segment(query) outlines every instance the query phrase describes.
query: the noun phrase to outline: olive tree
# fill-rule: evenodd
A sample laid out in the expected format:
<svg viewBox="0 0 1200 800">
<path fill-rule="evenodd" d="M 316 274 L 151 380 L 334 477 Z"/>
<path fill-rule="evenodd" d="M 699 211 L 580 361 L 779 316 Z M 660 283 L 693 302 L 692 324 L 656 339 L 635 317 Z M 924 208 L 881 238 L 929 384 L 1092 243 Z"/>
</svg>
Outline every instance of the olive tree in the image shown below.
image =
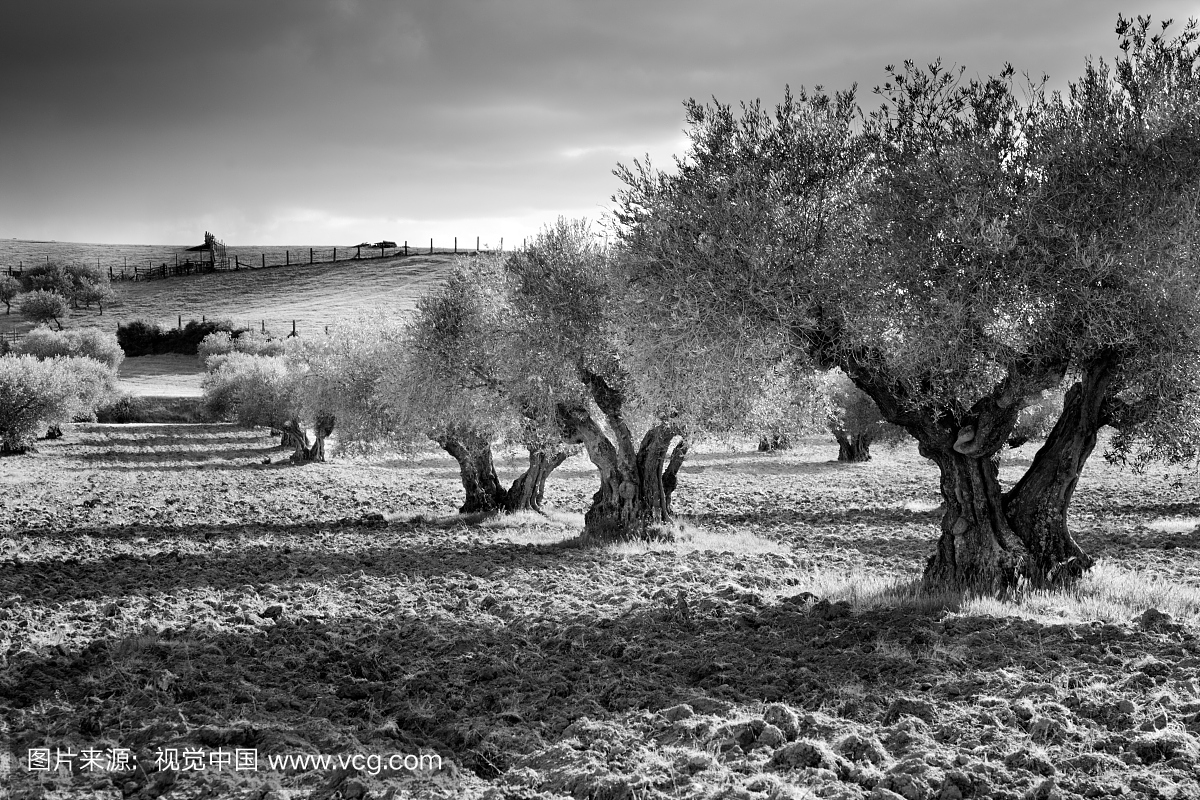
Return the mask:
<svg viewBox="0 0 1200 800">
<path fill-rule="evenodd" d="M 61 318 L 68 314 L 68 302 L 62 295 L 43 289 L 37 289 L 22 295 L 18 298 L 18 309 L 22 316 L 37 324 L 55 323 L 60 331 L 62 329 Z"/>
<path fill-rule="evenodd" d="M 102 364 L 92 359 L 83 357 L 39 359 L 30 355 L 0 355 L 0 453 L 23 453 L 34 449 L 34 442 L 39 431 L 48 428 L 52 430 L 79 417 L 89 417 L 113 389 L 112 373 Z"/>
<path fill-rule="evenodd" d="M 573 452 L 550 417 L 530 394 L 529 387 L 511 365 L 523 358 L 511 327 L 512 317 L 502 259 L 485 256 L 459 261 L 445 285 L 420 299 L 405 346 L 397 353 L 381 387 L 395 427 L 431 439 L 457 460 L 466 496 L 461 513 L 541 510 L 546 479 Z M 528 452 L 528 467 L 506 488 L 501 484 L 494 465 L 493 444 L 500 440 L 519 442 Z"/>
<path fill-rule="evenodd" d="M 662 340 L 664 332 L 659 298 L 637 279 L 643 267 L 635 253 L 604 248 L 585 221 L 560 219 L 537 236 L 532 245 L 509 256 L 506 263 L 514 318 L 508 338 L 518 355 L 504 362 L 526 388 L 528 399 L 554 420 L 567 441 L 581 444 L 600 472 L 600 486 L 585 516 L 584 541 L 597 542 L 654 537 L 667 533 L 674 518 L 671 501 L 690 440 L 704 432 L 742 431 L 752 405 L 761 394 L 772 362 L 756 349 L 721 341 L 719 356 L 700 343 L 662 359 L 646 344 Z M 736 353 L 738 358 L 730 363 L 724 353 Z"/>
<path fill-rule="evenodd" d="M 19 294 L 22 289 L 18 280 L 10 275 L 4 275 L 0 277 L 0 300 L 6 307 L 6 315 L 11 314 L 11 307 L 14 300 Z"/>
<path fill-rule="evenodd" d="M 1147 36 L 1148 23 L 1121 22 L 1123 55 L 1113 69 L 1093 63 L 1066 94 L 1048 95 L 1035 85 L 1019 100 L 1009 67 L 1000 76 L 966 82 L 941 67 L 890 69 L 882 108 L 860 125 L 853 93 L 788 95 L 772 115 L 755 103 L 737 117 L 729 106 L 688 104 L 690 151 L 670 175 L 641 164 L 617 170 L 627 186 L 618 197 L 623 244 L 640 259 L 639 283 L 659 297 L 665 332 L 659 358 L 667 358 L 674 340 L 733 340 L 749 328 L 764 342 L 820 368 L 839 367 L 875 402 L 884 418 L 917 438 L 920 452 L 939 466 L 945 508 L 937 550 L 925 569 L 930 583 L 988 589 L 1010 587 L 1023 577 L 1039 582 L 1069 579 L 1091 564 L 1065 527 L 1070 496 L 1101 424 L 1149 414 L 1179 379 L 1154 364 L 1175 363 L 1200 350 L 1194 241 L 1200 173 L 1200 131 L 1194 26 L 1175 39 Z M 1022 408 L 1067 379 L 1063 413 L 1022 480 L 1005 494 L 999 482 L 997 454 L 1010 437 Z"/>
</svg>

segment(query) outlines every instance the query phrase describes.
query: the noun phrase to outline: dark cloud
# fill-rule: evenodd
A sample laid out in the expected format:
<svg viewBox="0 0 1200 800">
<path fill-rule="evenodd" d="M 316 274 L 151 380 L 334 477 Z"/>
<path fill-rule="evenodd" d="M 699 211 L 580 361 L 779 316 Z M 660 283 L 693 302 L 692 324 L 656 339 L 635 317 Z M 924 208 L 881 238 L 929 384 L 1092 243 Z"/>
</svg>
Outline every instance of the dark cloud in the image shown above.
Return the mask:
<svg viewBox="0 0 1200 800">
<path fill-rule="evenodd" d="M 0 17 L 0 95 L 6 107 L 0 137 L 0 236 L 128 239 L 130 230 L 157 241 L 193 238 L 202 218 L 230 239 L 333 242 L 376 234 L 351 228 L 412 220 L 435 235 L 456 225 L 527 226 L 558 212 L 598 211 L 616 187 L 611 168 L 647 150 L 662 160 L 678 145 L 685 98 L 778 101 L 785 84 L 841 88 L 857 82 L 865 105 L 886 64 L 940 57 L 977 75 L 995 72 L 1007 61 L 1061 87 L 1082 69 L 1085 55 L 1114 53 L 1117 2 L 918 0 L 906 3 L 762 1 L 421 0 L 406 2 L 339 0 L 207 0 L 201 3 L 83 1 L 7 4 Z M 1141 13 L 1184 18 L 1191 2 L 1144 2 Z"/>
</svg>

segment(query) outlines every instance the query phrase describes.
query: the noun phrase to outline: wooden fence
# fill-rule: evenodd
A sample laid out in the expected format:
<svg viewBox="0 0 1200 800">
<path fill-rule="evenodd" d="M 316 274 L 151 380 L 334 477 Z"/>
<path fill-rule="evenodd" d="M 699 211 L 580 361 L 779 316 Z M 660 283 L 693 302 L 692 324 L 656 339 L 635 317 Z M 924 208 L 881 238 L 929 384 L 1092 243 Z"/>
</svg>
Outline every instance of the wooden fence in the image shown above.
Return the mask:
<svg viewBox="0 0 1200 800">
<path fill-rule="evenodd" d="M 361 245 L 344 247 L 285 249 L 281 252 L 249 254 L 227 252 L 226 258 L 215 260 L 193 260 L 187 255 L 176 254 L 173 262 L 130 263 L 127 258 L 120 264 L 108 264 L 109 278 L 114 281 L 144 281 L 208 273 L 309 265 L 327 266 L 339 263 L 385 259 L 421 255 L 467 255 L 493 251 L 482 249 L 480 237 L 475 237 L 474 247 L 460 245 L 457 236 L 449 246 L 436 246 L 432 238 L 428 244 L 415 245 L 408 242 L 388 247 Z M 23 267 L 6 266 L 7 274 L 20 278 Z M 504 246 L 502 238 L 498 250 L 503 252 Z M 102 265 L 97 258 L 97 267 Z"/>
</svg>

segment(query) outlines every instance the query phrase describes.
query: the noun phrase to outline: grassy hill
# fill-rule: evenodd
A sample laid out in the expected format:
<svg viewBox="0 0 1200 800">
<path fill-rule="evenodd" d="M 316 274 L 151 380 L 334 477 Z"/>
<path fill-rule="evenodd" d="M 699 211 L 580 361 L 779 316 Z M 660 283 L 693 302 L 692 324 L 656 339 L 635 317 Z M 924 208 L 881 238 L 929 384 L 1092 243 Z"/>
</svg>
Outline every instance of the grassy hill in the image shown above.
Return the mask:
<svg viewBox="0 0 1200 800">
<path fill-rule="evenodd" d="M 114 282 L 117 299 L 101 316 L 95 309 L 72 312 L 63 326 L 99 325 L 108 328 L 137 319 L 145 319 L 169 326 L 201 317 L 231 319 L 238 324 L 259 327 L 264 321 L 268 329 L 280 334 L 290 332 L 293 319 L 300 334 L 350 322 L 366 310 L 381 306 L 391 310 L 411 311 L 418 297 L 445 279 L 456 257 L 438 254 L 352 262 L 255 269 L 136 282 Z M 32 327 L 15 312 L 0 316 L 0 332 L 22 332 Z"/>
</svg>

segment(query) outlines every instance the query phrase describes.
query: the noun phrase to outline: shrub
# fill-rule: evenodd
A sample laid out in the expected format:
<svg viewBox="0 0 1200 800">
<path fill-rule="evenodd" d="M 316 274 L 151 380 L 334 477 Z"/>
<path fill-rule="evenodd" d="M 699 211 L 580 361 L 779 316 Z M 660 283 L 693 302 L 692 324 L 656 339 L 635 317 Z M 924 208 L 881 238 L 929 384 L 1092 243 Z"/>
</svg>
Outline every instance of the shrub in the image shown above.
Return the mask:
<svg viewBox="0 0 1200 800">
<path fill-rule="evenodd" d="M 18 302 L 19 312 L 28 319 L 38 324 L 46 324 L 53 321 L 61 331 L 62 326 L 60 320 L 68 311 L 67 300 L 61 295 L 42 289 L 37 289 L 22 296 Z"/>
<path fill-rule="evenodd" d="M 299 376 L 281 356 L 259 356 L 242 353 L 229 353 L 216 369 L 205 376 L 202 384 L 207 412 L 215 418 L 232 419 L 243 426 L 265 426 L 280 430 L 290 421 L 299 418 L 301 411 Z"/>
<path fill-rule="evenodd" d="M 56 358 L 44 361 L 28 355 L 14 356 L 0 356 L 0 452 L 21 452 L 31 449 L 38 432 L 44 428 L 57 426 L 73 420 L 92 416 L 96 408 L 112 390 L 112 375 L 99 362 L 85 358 Z"/>
<path fill-rule="evenodd" d="M 223 357 L 234 352 L 252 355 L 275 356 L 283 355 L 286 350 L 286 339 L 272 339 L 267 333 L 252 330 L 236 331 L 219 330 L 205 336 L 197 348 L 197 355 L 209 371 L 217 369 L 223 361 Z"/>
<path fill-rule="evenodd" d="M 122 394 L 110 400 L 96 410 L 97 422 L 123 424 L 146 421 L 148 404 L 143 398 L 127 394 Z"/>
<path fill-rule="evenodd" d="M 136 320 L 130 323 L 118 326 L 117 339 L 127 356 L 136 356 L 175 353 L 187 355 L 197 355 L 199 346 L 206 337 L 217 331 L 235 332 L 232 322 L 221 320 L 211 320 L 200 322 L 191 319 L 182 329 L 173 329 L 165 330 L 157 324 L 143 320 Z"/>
<path fill-rule="evenodd" d="M 55 331 L 44 325 L 29 332 L 15 346 L 15 353 L 31 355 L 41 359 L 60 357 L 87 357 L 102 363 L 112 372 L 116 372 L 125 357 L 115 335 L 93 328 Z"/>
</svg>

